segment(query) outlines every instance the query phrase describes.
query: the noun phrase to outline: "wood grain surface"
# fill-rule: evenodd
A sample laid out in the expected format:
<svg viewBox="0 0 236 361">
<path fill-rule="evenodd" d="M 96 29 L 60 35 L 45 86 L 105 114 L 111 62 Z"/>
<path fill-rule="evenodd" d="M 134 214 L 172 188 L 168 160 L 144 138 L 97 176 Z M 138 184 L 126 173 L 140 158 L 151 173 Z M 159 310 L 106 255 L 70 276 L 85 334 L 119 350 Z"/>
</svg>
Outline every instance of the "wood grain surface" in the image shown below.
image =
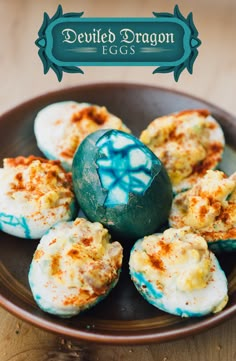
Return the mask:
<svg viewBox="0 0 236 361">
<path fill-rule="evenodd" d="M 53 90 L 74 85 L 105 81 L 120 81 L 142 83 L 163 86 L 183 91 L 203 98 L 216 104 L 236 116 L 236 49 L 235 45 L 236 27 L 236 0 L 222 0 L 195 1 L 179 0 L 178 5 L 185 16 L 192 10 L 196 25 L 199 31 L 202 44 L 199 50 L 199 56 L 194 66 L 194 75 L 184 72 L 178 83 L 174 82 L 172 74 L 158 75 L 152 75 L 153 67 L 84 67 L 85 75 L 65 74 L 62 82 L 58 83 L 55 74 L 51 72 L 44 77 L 41 62 L 37 54 L 37 49 L 34 44 L 45 11 L 50 15 L 54 14 L 59 2 L 61 3 L 65 12 L 76 11 L 85 11 L 85 16 L 89 17 L 124 16 L 129 17 L 141 16 L 146 17 L 151 16 L 152 11 L 167 11 L 172 12 L 176 1 L 140 0 L 121 0 L 116 2 L 101 0 L 64 0 L 59 1 L 51 0 L 0 0 L 0 77 L 1 81 L 0 98 L 0 109 L 1 113 L 15 105 L 34 96 Z M 236 325 L 235 318 L 211 330 L 199 335 L 178 341 L 154 345 L 125 347 L 82 344 L 77 341 L 62 338 L 38 329 L 14 317 L 4 310 L 0 308 L 0 361 L 72 361 L 76 360 L 103 361 L 111 360 L 144 361 L 199 361 L 236 361 Z"/>
</svg>

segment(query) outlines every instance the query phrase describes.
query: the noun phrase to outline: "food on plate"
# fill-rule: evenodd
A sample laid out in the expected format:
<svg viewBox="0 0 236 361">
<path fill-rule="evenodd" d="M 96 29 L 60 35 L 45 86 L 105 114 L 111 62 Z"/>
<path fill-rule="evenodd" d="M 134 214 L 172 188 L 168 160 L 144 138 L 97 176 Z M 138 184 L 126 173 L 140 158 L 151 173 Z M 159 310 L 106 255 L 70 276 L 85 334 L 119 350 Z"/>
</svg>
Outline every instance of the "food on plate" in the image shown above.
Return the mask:
<svg viewBox="0 0 236 361">
<path fill-rule="evenodd" d="M 72 174 L 74 189 L 79 203 L 82 209 L 89 220 L 101 222 L 104 226 L 108 228 L 114 239 L 125 240 L 132 240 L 154 232 L 159 229 L 161 225 L 167 221 L 172 201 L 172 188 L 168 175 L 159 159 L 142 143 L 134 136 L 118 130 L 100 130 L 88 136 L 80 145 L 74 157 L 72 169 Z"/>
<path fill-rule="evenodd" d="M 177 195 L 173 202 L 169 220 L 172 227 L 179 228 L 186 226 L 190 226 L 204 237 L 208 243 L 210 248 L 215 251 L 225 250 L 227 251 L 236 250 L 236 173 L 228 177 L 222 172 L 209 170 L 203 178 L 199 179 L 192 189 Z"/>
<path fill-rule="evenodd" d="M 214 254 L 208 250 L 207 243 L 201 236 L 192 232 L 190 227 L 186 227 L 179 229 L 168 229 L 162 234 L 154 234 L 137 241 L 134 246 L 131 252 L 129 264 L 131 277 L 137 289 L 144 298 L 155 307 L 172 314 L 184 317 L 199 317 L 211 313 L 215 313 L 220 311 L 224 308 L 228 301 L 227 290 L 227 279 Z"/>
<path fill-rule="evenodd" d="M 77 205 L 74 194 L 72 190 L 72 181 L 71 174 L 66 173 L 60 165 L 60 161 L 54 161 L 32 156 L 26 157 L 21 156 L 14 158 L 8 158 L 4 159 L 4 167 L 0 169 L 0 229 L 5 232 L 21 238 L 39 238 L 52 226 L 56 223 L 63 220 L 70 220 L 76 217 L 77 209 Z"/>
<path fill-rule="evenodd" d="M 178 113 L 175 113 L 157 118 L 149 124 L 147 128 L 141 133 L 140 140 L 152 150 L 165 166 L 171 180 L 173 187 L 175 193 L 191 188 L 195 183 L 198 178 L 203 176 L 207 170 L 216 168 L 218 164 L 221 160 L 225 144 L 223 131 L 218 123 L 210 114 L 208 110 L 186 110 Z"/>
<path fill-rule="evenodd" d="M 105 107 L 72 101 L 64 101 L 46 106 L 36 116 L 34 130 L 38 147 L 50 160 L 33 156 L 4 159 L 4 166 L 0 171 L 0 229 L 5 232 L 23 238 L 41 239 L 33 256 L 28 275 L 29 284 L 35 301 L 43 311 L 61 317 L 68 318 L 94 306 L 108 295 L 118 282 L 122 264 L 123 250 L 120 243 L 136 242 L 131 250 L 129 264 L 131 277 L 138 291 L 152 305 L 166 312 L 183 317 L 197 317 L 219 312 L 226 306 L 228 299 L 227 279 L 216 257 L 211 251 L 236 250 L 236 173 L 228 177 L 223 172 L 214 170 L 221 160 L 225 142 L 221 127 L 207 110 L 187 110 L 157 118 L 143 131 L 139 139 L 132 135 L 122 120 L 110 113 Z M 77 217 L 78 203 L 87 219 Z M 160 234 L 169 220 L 171 227 Z"/>
<path fill-rule="evenodd" d="M 52 227 L 48 233 L 43 236 L 35 252 L 29 271 L 29 283 L 35 300 L 38 305 L 43 311 L 62 317 L 72 317 L 93 306 L 104 298 L 116 284 L 118 280 L 121 267 L 123 250 L 121 245 L 117 242 L 110 243 L 110 236 L 107 230 L 99 223 L 92 223 L 82 218 L 78 218 L 73 222 L 62 222 Z"/>
<path fill-rule="evenodd" d="M 70 171 L 74 154 L 81 141 L 89 134 L 99 129 L 113 128 L 129 132 L 129 129 L 123 124 L 122 120 L 112 114 L 104 107 L 87 103 L 79 103 L 72 101 L 66 101 L 62 102 L 51 104 L 41 110 L 37 115 L 35 121 L 34 130 L 38 147 L 48 159 L 59 159 L 66 170 Z"/>
</svg>

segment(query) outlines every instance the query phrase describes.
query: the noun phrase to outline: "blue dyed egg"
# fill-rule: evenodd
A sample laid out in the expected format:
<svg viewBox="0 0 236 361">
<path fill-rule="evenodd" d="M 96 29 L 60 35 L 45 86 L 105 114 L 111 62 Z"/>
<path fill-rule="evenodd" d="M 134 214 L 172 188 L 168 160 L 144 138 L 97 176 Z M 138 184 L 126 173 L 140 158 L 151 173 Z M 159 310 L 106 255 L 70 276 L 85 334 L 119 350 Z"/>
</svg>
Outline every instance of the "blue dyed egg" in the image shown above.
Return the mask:
<svg viewBox="0 0 236 361">
<path fill-rule="evenodd" d="M 145 145 L 132 135 L 116 130 L 103 130 L 95 132 L 87 137 L 81 144 L 78 149 L 73 160 L 72 171 L 74 190 L 78 201 L 83 211 L 90 221 L 98 221 L 108 228 L 114 238 L 122 240 L 135 239 L 142 237 L 159 229 L 166 221 L 168 217 L 172 200 L 172 189 L 170 181 L 166 171 L 161 162 Z"/>
</svg>

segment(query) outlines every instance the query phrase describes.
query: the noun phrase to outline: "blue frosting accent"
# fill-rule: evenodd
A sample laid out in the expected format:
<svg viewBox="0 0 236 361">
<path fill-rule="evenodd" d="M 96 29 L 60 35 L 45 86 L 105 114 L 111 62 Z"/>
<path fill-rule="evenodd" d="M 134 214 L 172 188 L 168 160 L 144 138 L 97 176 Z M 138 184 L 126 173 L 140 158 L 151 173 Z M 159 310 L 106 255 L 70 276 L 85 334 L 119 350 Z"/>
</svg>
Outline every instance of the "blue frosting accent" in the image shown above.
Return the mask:
<svg viewBox="0 0 236 361">
<path fill-rule="evenodd" d="M 156 289 L 152 284 L 153 283 L 148 282 L 142 273 L 136 272 L 132 272 L 132 278 L 135 278 L 135 281 L 138 287 L 141 288 L 142 292 L 142 294 L 146 296 L 145 298 L 148 297 L 159 299 L 163 297 L 163 294 Z M 141 287 L 143 286 L 146 286 L 146 288 Z"/>
<path fill-rule="evenodd" d="M 157 291 L 155 287 L 149 282 L 147 280 L 143 274 L 142 273 L 134 272 L 132 269 L 131 274 L 132 278 L 136 287 L 141 294 L 146 300 L 148 302 L 154 306 L 165 312 L 184 317 L 201 317 L 211 312 L 211 310 L 206 309 L 205 312 L 199 313 L 201 312 L 195 312 L 177 307 L 173 309 L 166 308 L 163 304 L 162 300 L 163 296 L 163 294 L 162 293 Z"/>
<path fill-rule="evenodd" d="M 104 204 L 109 207 L 112 207 L 121 204 L 127 204 L 129 200 L 129 195 L 130 193 L 143 195 L 149 187 L 155 175 L 152 168 L 155 162 L 158 166 L 158 172 L 162 163 L 137 139 L 130 135 L 119 131 L 113 130 L 100 137 L 96 144 L 99 149 L 99 156 L 96 161 L 99 178 L 102 186 L 108 193 Z"/>
<path fill-rule="evenodd" d="M 42 297 L 37 293 L 34 291 L 37 289 L 37 285 L 32 281 L 33 263 L 34 262 L 32 262 L 29 269 L 28 278 L 29 283 L 33 296 L 34 299 L 37 304 L 43 311 L 48 313 L 54 315 L 58 316 L 62 318 L 69 318 L 75 316 L 81 312 L 83 312 L 99 303 L 100 302 L 109 295 L 109 294 L 116 285 L 119 279 L 121 271 L 121 269 L 118 270 L 117 277 L 110 285 L 106 293 L 102 295 L 97 297 L 93 302 L 85 304 L 80 308 L 76 308 L 72 307 L 72 308 L 64 306 L 57 308 L 52 303 L 51 307 L 49 306 L 45 306 L 45 303 Z"/>
<path fill-rule="evenodd" d="M 180 308 L 176 308 L 173 313 L 180 316 L 185 317 L 200 317 L 204 316 L 204 313 L 200 313 L 194 312 L 183 310 Z M 208 313 L 207 311 L 206 309 L 206 313 Z"/>
<path fill-rule="evenodd" d="M 30 230 L 28 226 L 27 221 L 25 217 L 18 217 L 1 212 L 0 215 L 0 225 L 1 229 L 4 229 L 4 224 L 14 227 L 18 227 L 19 226 L 23 228 L 24 232 L 26 238 L 31 238 L 30 234 Z"/>
<path fill-rule="evenodd" d="M 21 218 L 22 226 L 24 229 L 26 239 L 27 238 L 31 238 L 30 231 L 29 227 L 28 226 L 26 218 L 23 217 Z"/>
</svg>

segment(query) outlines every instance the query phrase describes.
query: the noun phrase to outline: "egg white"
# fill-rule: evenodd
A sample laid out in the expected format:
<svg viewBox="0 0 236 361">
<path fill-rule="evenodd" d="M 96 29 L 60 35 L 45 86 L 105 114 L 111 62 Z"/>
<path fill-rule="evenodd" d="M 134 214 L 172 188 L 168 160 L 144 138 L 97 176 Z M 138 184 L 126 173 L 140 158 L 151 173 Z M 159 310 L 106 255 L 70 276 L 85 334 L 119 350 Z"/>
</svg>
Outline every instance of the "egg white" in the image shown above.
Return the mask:
<svg viewBox="0 0 236 361">
<path fill-rule="evenodd" d="M 28 277 L 32 293 L 35 300 L 38 305 L 43 311 L 62 317 L 66 318 L 74 316 L 78 314 L 82 311 L 95 305 L 105 297 L 106 297 L 118 281 L 122 259 L 122 246 L 117 242 L 109 243 L 110 236 L 100 223 L 92 223 L 81 218 L 77 218 L 74 222 L 62 222 L 53 227 L 47 234 L 43 236 L 38 246 L 31 264 Z M 83 243 L 83 239 L 88 240 L 92 239 L 91 244 L 87 243 Z"/>
<path fill-rule="evenodd" d="M 129 264 L 130 266 L 130 274 L 135 286 L 140 293 L 149 303 L 163 311 L 176 315 L 184 317 L 200 317 L 212 313 L 218 312 L 224 307 L 228 300 L 227 291 L 227 280 L 225 275 L 219 264 L 217 259 L 214 254 L 210 252 L 211 270 L 210 278 L 205 288 L 194 289 L 190 291 L 185 291 L 178 289 L 175 279 L 169 278 L 164 281 L 163 274 L 161 279 L 163 284 L 163 289 L 161 289 L 157 286 L 160 281 L 160 273 L 154 269 L 151 274 L 147 271 L 140 271 L 134 258 L 135 252 L 140 251 L 144 253 L 143 244 L 143 239 L 136 242 L 131 252 Z"/>
<path fill-rule="evenodd" d="M 201 171 L 194 167 L 200 165 L 207 161 L 205 166 L 212 169 L 216 168 L 221 159 L 225 142 L 223 132 L 218 122 L 210 115 L 203 115 L 201 110 L 187 110 L 182 112 L 170 114 L 153 120 L 141 134 L 140 138 L 156 155 L 163 162 L 172 181 L 173 189 L 174 193 L 178 193 L 192 187 L 198 178 L 202 176 Z M 211 147 L 216 144 L 222 148 L 218 150 L 210 151 Z M 171 134 L 174 132 L 173 137 Z"/>
<path fill-rule="evenodd" d="M 227 178 L 223 172 L 216 170 L 208 170 L 205 176 L 199 179 L 192 188 L 179 194 L 174 198 L 169 218 L 169 223 L 171 227 L 178 228 L 189 226 L 204 237 L 208 243 L 210 249 L 217 252 L 226 251 L 232 251 L 236 249 L 236 172 Z"/>
<path fill-rule="evenodd" d="M 89 103 L 79 103 L 72 101 L 63 101 L 65 102 L 60 102 L 49 105 L 42 109 L 36 116 L 34 126 L 34 131 L 36 138 L 38 147 L 48 159 L 59 159 L 66 171 L 71 171 L 72 165 L 73 155 L 69 155 L 67 156 L 63 155 L 62 151 L 66 146 L 67 139 L 68 135 L 71 131 L 73 124 L 70 122 L 74 114 L 78 114 L 83 110 L 93 105 Z M 105 124 L 96 126 L 98 129 L 113 128 L 113 124 L 117 124 L 123 130 L 129 132 L 129 130 L 121 121 L 118 117 L 108 112 L 108 117 Z M 86 134 L 84 134 L 79 125 L 77 128 L 73 128 L 73 134 L 81 139 L 79 142 L 83 139 Z M 85 120 L 89 125 L 89 118 L 87 118 L 79 121 L 81 125 Z M 98 109 L 102 109 L 100 106 L 94 106 Z M 87 136 L 90 132 L 88 127 L 87 132 Z"/>
<path fill-rule="evenodd" d="M 71 220 L 75 218 L 78 210 L 77 202 L 76 202 L 74 194 L 71 192 L 57 200 L 56 204 L 42 206 L 43 196 L 47 197 L 50 201 L 50 194 L 56 194 L 53 185 L 51 185 L 40 199 L 34 199 L 30 190 L 24 189 L 14 190 L 11 185 L 14 184 L 17 174 L 23 174 L 24 179 L 23 183 L 28 181 L 27 166 L 15 166 L 0 168 L 0 229 L 5 232 L 17 237 L 31 239 L 36 239 L 41 238 L 46 231 L 55 224 L 61 221 Z M 64 171 L 57 168 L 58 173 Z M 45 179 L 46 172 L 41 176 Z M 55 168 L 50 168 L 49 165 L 48 171 Z M 40 161 L 36 160 L 35 164 Z M 67 192 L 66 188 L 63 189 Z M 37 184 L 36 189 L 39 184 Z"/>
</svg>

